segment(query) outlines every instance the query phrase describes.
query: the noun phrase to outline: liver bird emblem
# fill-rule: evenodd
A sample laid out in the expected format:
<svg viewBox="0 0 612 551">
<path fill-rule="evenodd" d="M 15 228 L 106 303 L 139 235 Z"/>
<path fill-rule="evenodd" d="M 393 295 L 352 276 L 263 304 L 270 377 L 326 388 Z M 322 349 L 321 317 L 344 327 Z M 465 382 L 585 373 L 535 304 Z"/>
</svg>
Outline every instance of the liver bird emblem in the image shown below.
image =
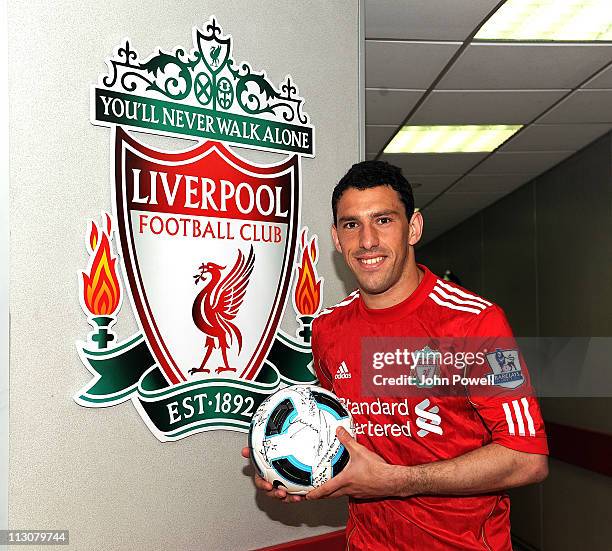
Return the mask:
<svg viewBox="0 0 612 551">
<path fill-rule="evenodd" d="M 210 54 L 213 68 L 219 65 L 219 57 L 221 50 L 221 45 L 217 45 L 210 48 Z"/>
<path fill-rule="evenodd" d="M 205 354 L 200 367 L 190 369 L 188 373 L 192 375 L 197 372 L 210 372 L 206 365 L 214 348 L 220 348 L 224 365 L 216 368 L 216 374 L 226 371 L 236 371 L 235 367 L 229 365 L 227 357 L 227 349 L 235 343 L 240 354 L 242 346 L 242 334 L 233 321 L 237 315 L 244 298 L 254 266 L 255 255 L 252 244 L 247 258 L 239 249 L 237 258 L 231 270 L 221 279 L 223 270 L 227 267 L 210 262 L 204 263 L 199 267 L 200 272 L 194 275 L 196 285 L 201 281 L 205 282 L 204 288 L 199 292 L 194 301 L 192 309 L 193 320 L 197 327 L 206 335 L 205 344 Z"/>
</svg>

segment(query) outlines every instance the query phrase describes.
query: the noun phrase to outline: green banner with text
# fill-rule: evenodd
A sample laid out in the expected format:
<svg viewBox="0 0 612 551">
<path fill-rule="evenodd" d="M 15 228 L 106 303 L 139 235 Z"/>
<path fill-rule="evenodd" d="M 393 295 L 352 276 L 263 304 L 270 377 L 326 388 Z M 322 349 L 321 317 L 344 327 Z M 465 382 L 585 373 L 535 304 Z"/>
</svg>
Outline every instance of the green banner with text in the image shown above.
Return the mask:
<svg viewBox="0 0 612 551">
<path fill-rule="evenodd" d="M 231 142 L 275 150 L 291 152 L 307 155 L 313 155 L 313 128 L 274 121 L 205 108 L 95 87 L 94 92 L 95 120 L 101 123 L 153 130 L 157 133 L 163 133 Z"/>
</svg>

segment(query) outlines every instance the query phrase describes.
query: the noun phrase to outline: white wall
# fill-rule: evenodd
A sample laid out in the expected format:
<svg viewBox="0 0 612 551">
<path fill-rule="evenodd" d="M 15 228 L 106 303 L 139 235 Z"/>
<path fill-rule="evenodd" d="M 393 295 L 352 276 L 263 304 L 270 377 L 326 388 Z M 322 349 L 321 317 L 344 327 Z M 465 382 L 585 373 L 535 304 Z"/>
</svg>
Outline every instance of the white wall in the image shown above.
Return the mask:
<svg viewBox="0 0 612 551">
<path fill-rule="evenodd" d="M 303 160 L 303 222 L 319 235 L 322 254 L 318 267 L 325 279 L 325 302 L 332 303 L 344 296 L 345 287 L 339 279 L 328 233 L 330 219 L 329 194 L 335 182 L 359 156 L 358 107 L 358 0 L 323 0 L 298 2 L 233 0 L 168 2 L 12 1 L 9 6 L 11 285 L 9 523 L 12 528 L 70 529 L 71 548 L 82 550 L 181 549 L 231 550 L 252 549 L 339 528 L 346 518 L 343 502 L 286 506 L 256 495 L 245 460 L 239 455 L 246 435 L 219 431 L 195 435 L 176 443 L 161 444 L 150 433 L 130 403 L 99 410 L 81 408 L 71 398 L 91 377 L 77 358 L 74 342 L 90 330 L 79 307 L 76 272 L 87 264 L 84 237 L 87 221 L 110 207 L 110 132 L 89 123 L 89 87 L 105 69 L 104 58 L 127 36 L 142 56 L 157 48 L 191 44 L 191 29 L 215 13 L 224 29 L 234 36 L 234 59 L 249 61 L 253 68 L 264 69 L 275 84 L 290 72 L 306 100 L 304 108 L 316 127 L 316 158 Z M 116 327 L 121 339 L 137 330 L 126 302 Z"/>
<path fill-rule="evenodd" d="M 0 312 L 0 461 L 0 530 L 8 530 L 8 380 L 8 273 L 8 178 L 9 174 L 8 165 L 8 117 L 7 46 L 7 21 L 6 2 L 2 0 L 0 4 L 0 179 Z M 0 545 L 0 550 L 6 549 L 4 545 Z"/>
</svg>

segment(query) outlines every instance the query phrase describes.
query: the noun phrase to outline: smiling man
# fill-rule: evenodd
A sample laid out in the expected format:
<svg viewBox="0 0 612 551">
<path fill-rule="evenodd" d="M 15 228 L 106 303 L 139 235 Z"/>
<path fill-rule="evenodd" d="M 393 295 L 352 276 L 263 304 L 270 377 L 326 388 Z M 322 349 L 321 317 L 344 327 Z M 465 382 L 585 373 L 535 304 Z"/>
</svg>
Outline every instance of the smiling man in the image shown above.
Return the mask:
<svg viewBox="0 0 612 551">
<path fill-rule="evenodd" d="M 452 283 L 441 280 L 424 266 L 416 263 L 414 248 L 423 233 L 423 216 L 415 211 L 412 190 L 398 168 L 381 161 L 366 161 L 353 166 L 334 189 L 332 199 L 334 222 L 331 230 L 335 246 L 357 279 L 359 289 L 338 304 L 323 311 L 313 323 L 313 352 L 315 368 L 321 384 L 341 397 L 353 415 L 357 428 L 356 440 L 339 428 L 338 437 L 351 454 L 347 467 L 330 481 L 306 495 L 307 500 L 349 495 L 348 549 L 377 550 L 510 550 L 509 498 L 502 490 L 543 480 L 547 474 L 547 445 L 542 418 L 521 356 L 517 349 L 495 347 L 498 342 L 513 343 L 512 332 L 500 307 Z M 453 349 L 474 339 L 492 346 L 484 364 L 476 367 L 478 375 L 488 375 L 492 385 L 486 392 L 467 387 L 442 391 L 425 387 L 404 394 L 396 388 L 387 394 L 364 392 L 369 366 L 362 363 L 368 337 L 385 338 L 444 340 L 455 339 Z M 298 502 L 300 497 L 290 496 L 256 476 L 256 485 L 271 497 Z M 513 372 L 502 372 L 507 360 L 498 365 L 500 351 L 514 366 Z M 342 377 L 337 376 L 340 365 L 344 366 Z"/>
</svg>

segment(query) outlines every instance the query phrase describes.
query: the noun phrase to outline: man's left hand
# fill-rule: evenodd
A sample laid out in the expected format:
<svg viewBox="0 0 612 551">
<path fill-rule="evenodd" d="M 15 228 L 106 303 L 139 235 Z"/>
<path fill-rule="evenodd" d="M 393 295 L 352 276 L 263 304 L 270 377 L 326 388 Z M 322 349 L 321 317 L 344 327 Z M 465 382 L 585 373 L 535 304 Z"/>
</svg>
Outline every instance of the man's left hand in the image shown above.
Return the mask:
<svg viewBox="0 0 612 551">
<path fill-rule="evenodd" d="M 378 455 L 357 442 L 344 428 L 340 427 L 335 431 L 338 438 L 348 451 L 350 455 L 350 459 L 344 470 L 321 486 L 309 492 L 305 497 L 309 500 L 344 496 L 346 495 L 361 499 L 384 497 L 393 495 L 393 485 L 391 472 L 394 468 Z"/>
</svg>

